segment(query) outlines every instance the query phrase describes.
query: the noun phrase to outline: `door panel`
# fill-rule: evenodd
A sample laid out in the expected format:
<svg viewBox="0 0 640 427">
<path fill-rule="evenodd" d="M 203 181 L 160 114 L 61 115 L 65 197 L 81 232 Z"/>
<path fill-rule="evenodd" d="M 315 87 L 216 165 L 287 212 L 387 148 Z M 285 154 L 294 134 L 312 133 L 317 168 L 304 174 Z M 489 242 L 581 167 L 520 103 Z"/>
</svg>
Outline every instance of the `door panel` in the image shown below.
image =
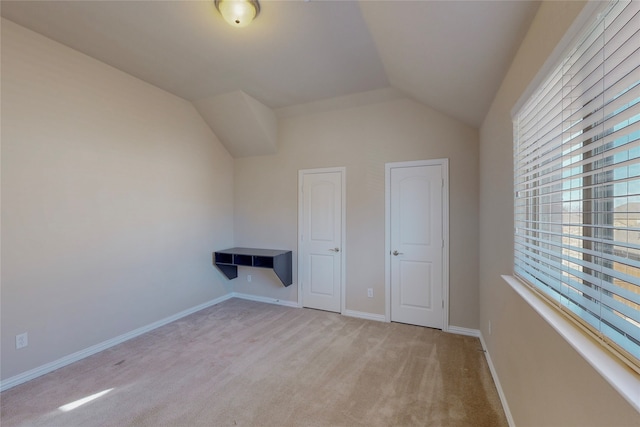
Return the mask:
<svg viewBox="0 0 640 427">
<path fill-rule="evenodd" d="M 335 270 L 334 259 L 334 255 L 314 254 L 310 254 L 310 273 L 309 275 L 310 287 L 309 291 L 311 295 L 319 295 L 332 297 L 334 294 L 334 280 L 333 273 Z"/>
<path fill-rule="evenodd" d="M 332 181 L 320 181 L 309 184 L 309 192 L 310 192 L 308 213 L 310 216 L 309 220 L 310 232 L 310 240 L 314 242 L 334 242 L 336 232 L 334 221 L 336 207 L 335 204 L 336 192 L 335 183 Z"/>
<path fill-rule="evenodd" d="M 390 240 L 391 320 L 405 323 L 438 328 L 443 328 L 443 271 L 442 267 L 443 244 L 442 195 L 443 188 L 442 169 L 440 165 L 392 167 L 390 171 Z"/>
<path fill-rule="evenodd" d="M 432 301 L 431 277 L 432 273 L 431 268 L 432 264 L 428 262 L 399 261 L 400 275 L 400 286 L 399 291 L 400 295 L 399 302 L 402 308 L 418 308 L 431 309 Z M 425 286 L 409 286 L 409 285 L 424 280 Z"/>
<path fill-rule="evenodd" d="M 399 207 L 412 207 L 407 209 L 399 209 L 400 218 L 398 227 L 400 232 L 399 241 L 401 244 L 426 245 L 430 244 L 431 238 L 429 223 L 431 213 L 429 209 L 430 189 L 426 177 L 410 177 L 402 179 L 398 184 L 400 194 Z"/>
<path fill-rule="evenodd" d="M 330 311 L 340 312 L 342 300 L 342 228 L 343 208 L 342 204 L 343 172 L 339 171 L 331 172 L 324 172 L 302 171 L 301 176 L 301 185 L 302 211 L 300 215 L 300 251 L 301 255 L 300 272 L 303 306 Z"/>
</svg>

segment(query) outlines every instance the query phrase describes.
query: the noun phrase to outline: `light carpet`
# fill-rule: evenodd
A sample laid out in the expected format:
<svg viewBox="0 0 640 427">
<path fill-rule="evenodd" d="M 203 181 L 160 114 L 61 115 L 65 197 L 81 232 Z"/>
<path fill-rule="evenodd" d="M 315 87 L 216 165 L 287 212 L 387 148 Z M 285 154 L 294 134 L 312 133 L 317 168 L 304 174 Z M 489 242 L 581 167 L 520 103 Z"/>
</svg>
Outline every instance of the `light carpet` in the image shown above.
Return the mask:
<svg viewBox="0 0 640 427">
<path fill-rule="evenodd" d="M 508 425 L 478 339 L 410 325 L 369 321 L 311 309 L 298 309 L 237 299 L 232 299 L 201 311 L 2 393 L 0 419 L 2 426 L 392 426 L 450 426 L 499 427 Z M 64 406 L 90 396 L 95 398 L 73 409 Z"/>
</svg>

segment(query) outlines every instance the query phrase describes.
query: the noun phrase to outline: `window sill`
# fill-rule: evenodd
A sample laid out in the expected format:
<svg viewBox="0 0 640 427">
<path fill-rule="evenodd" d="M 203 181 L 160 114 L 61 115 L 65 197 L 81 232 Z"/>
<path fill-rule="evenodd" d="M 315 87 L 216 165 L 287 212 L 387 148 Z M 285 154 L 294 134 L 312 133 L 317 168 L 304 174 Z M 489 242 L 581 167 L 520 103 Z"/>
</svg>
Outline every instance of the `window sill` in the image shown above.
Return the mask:
<svg viewBox="0 0 640 427">
<path fill-rule="evenodd" d="M 548 323 L 616 390 L 640 413 L 640 376 L 624 364 L 600 345 L 594 342 L 569 320 L 546 303 L 516 277 L 503 274 L 502 278 Z"/>
</svg>

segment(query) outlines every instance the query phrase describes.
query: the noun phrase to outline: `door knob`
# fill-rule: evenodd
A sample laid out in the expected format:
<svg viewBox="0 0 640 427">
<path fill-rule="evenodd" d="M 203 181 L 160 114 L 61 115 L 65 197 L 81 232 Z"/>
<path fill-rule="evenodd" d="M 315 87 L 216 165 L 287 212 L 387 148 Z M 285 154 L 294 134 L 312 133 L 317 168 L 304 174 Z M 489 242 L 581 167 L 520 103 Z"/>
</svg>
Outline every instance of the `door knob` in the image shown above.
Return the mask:
<svg viewBox="0 0 640 427">
<path fill-rule="evenodd" d="M 394 250 L 393 253 L 394 256 L 402 255 L 404 253 L 399 252 L 396 250 Z"/>
<path fill-rule="evenodd" d="M 339 252 L 341 250 L 337 247 L 333 249 L 329 249 L 329 251 L 335 252 Z"/>
</svg>

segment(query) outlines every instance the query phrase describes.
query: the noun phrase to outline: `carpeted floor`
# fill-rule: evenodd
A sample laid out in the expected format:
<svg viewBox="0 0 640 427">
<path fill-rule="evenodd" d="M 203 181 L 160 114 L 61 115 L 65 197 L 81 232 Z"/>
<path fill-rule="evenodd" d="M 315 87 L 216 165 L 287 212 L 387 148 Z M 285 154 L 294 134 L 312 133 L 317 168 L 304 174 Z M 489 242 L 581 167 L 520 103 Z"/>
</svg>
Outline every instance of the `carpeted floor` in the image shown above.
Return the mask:
<svg viewBox="0 0 640 427">
<path fill-rule="evenodd" d="M 2 393 L 0 420 L 2 426 L 316 426 L 508 426 L 478 339 L 410 325 L 369 321 L 316 310 L 291 308 L 236 299 L 232 299 L 184 318 L 139 337 Z M 89 396 L 95 399 L 74 409 L 64 406 Z"/>
</svg>

